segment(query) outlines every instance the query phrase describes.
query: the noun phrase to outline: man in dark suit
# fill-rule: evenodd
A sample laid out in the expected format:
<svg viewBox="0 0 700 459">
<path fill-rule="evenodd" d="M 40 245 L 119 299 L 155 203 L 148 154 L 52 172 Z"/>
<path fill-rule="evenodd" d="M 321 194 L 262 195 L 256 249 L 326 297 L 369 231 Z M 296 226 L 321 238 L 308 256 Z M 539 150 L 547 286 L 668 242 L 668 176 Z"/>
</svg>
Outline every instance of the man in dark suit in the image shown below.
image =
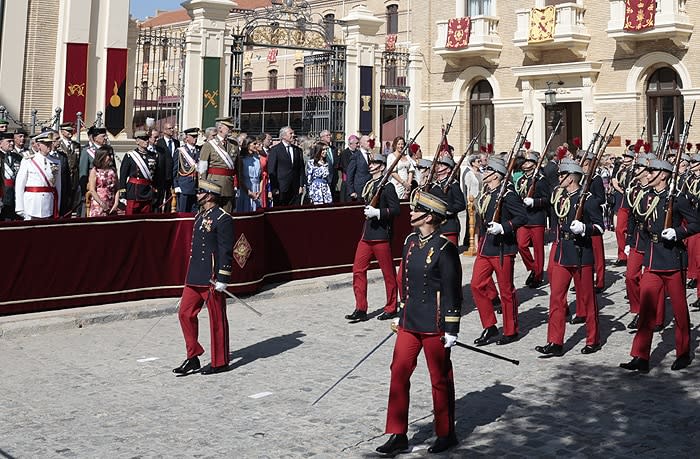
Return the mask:
<svg viewBox="0 0 700 459">
<path fill-rule="evenodd" d="M 173 177 L 172 174 L 174 158 L 177 154 L 177 151 L 180 146 L 180 141 L 175 136 L 175 126 L 171 123 L 165 123 L 162 134 L 156 143 L 156 151 L 170 153 L 167 155 L 163 155 L 162 159 L 164 162 L 163 166 L 168 173 L 166 177 L 166 183 L 163 183 L 163 194 L 167 196 L 172 186 Z M 166 204 L 165 209 L 169 208 Z"/>
<path fill-rule="evenodd" d="M 347 184 L 349 196 L 352 201 L 361 198 L 365 184 L 370 180 L 371 176 L 369 172 L 369 163 L 371 159 L 370 150 L 370 140 L 367 135 L 363 135 L 359 140 L 359 144 L 360 148 L 354 152 L 352 157 L 348 166 Z"/>
<path fill-rule="evenodd" d="M 168 206 L 163 205 L 166 198 L 171 195 L 170 191 L 172 186 L 172 156 L 168 153 L 167 148 L 162 147 L 159 142 L 159 132 L 157 128 L 152 128 L 149 133 L 147 150 L 156 155 L 157 159 L 157 164 L 156 168 L 158 172 L 154 175 L 153 182 L 155 188 L 152 208 L 154 213 L 160 213 L 171 210 Z"/>
<path fill-rule="evenodd" d="M 270 153 L 268 159 L 268 171 L 272 192 L 274 205 L 278 206 L 299 205 L 302 191 L 304 168 L 304 162 L 301 148 L 293 144 L 294 132 L 291 127 L 286 126 L 280 129 L 280 142 L 270 149 Z"/>
<path fill-rule="evenodd" d="M 349 136 L 348 141 L 348 145 L 340 155 L 339 154 L 338 168 L 342 178 L 342 181 L 340 189 L 340 202 L 346 202 L 350 201 L 350 194 L 351 192 L 348 187 L 348 181 L 347 176 L 351 160 L 353 155 L 357 149 L 359 144 L 359 138 L 354 134 Z"/>
</svg>

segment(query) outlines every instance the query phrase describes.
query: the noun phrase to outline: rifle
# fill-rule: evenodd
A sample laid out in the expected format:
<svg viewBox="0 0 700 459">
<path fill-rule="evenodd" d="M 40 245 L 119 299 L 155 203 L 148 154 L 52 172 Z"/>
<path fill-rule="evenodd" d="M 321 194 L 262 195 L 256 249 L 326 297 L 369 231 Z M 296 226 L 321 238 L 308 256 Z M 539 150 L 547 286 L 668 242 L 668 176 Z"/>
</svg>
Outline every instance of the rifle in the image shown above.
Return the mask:
<svg viewBox="0 0 700 459">
<path fill-rule="evenodd" d="M 596 171 L 599 163 L 608 145 L 612 140 L 620 124 L 618 123 L 611 134 L 605 136 L 599 146 L 594 157 L 590 162 L 588 170 L 584 172 L 584 177 L 582 187 L 581 185 L 582 191 L 579 201 L 578 207 L 575 216 L 575 220 L 582 221 L 585 202 L 588 194 Z M 609 130 L 610 125 L 609 123 L 608 128 Z"/>
<path fill-rule="evenodd" d="M 443 188 L 443 193 L 447 194 L 449 188 L 455 179 L 461 168 L 461 166 L 464 160 L 469 154 L 474 145 L 477 141 L 484 129 L 485 125 L 483 125 L 479 131 L 471 140 L 465 152 L 460 159 L 456 164 L 451 173 L 448 177 L 446 182 Z"/>
<path fill-rule="evenodd" d="M 437 165 L 441 149 L 442 146 L 451 128 L 457 109 L 455 106 L 450 122 L 446 126 L 441 138 L 441 140 L 437 148 L 437 150 L 433 158 L 433 162 L 427 179 L 422 189 L 427 190 L 432 182 L 434 178 L 437 169 Z"/>
<path fill-rule="evenodd" d="M 543 150 L 542 151 L 540 156 L 534 169 L 534 173 L 537 174 L 540 169 L 547 150 L 549 146 L 559 129 L 562 121 L 561 122 L 561 118 L 557 123 L 555 128 L 552 130 Z M 534 196 L 537 180 L 533 180 L 533 181 L 529 188 L 526 196 L 530 198 Z"/>
<path fill-rule="evenodd" d="M 666 210 L 664 224 L 664 229 L 671 228 L 673 227 L 673 216 L 672 214 L 676 191 L 677 184 L 676 183 L 676 179 L 678 176 L 682 154 L 679 150 L 674 161 L 673 171 L 670 177 L 668 191 Z M 695 108 L 696 102 L 694 102 L 689 119 L 684 124 L 683 131 L 680 138 L 681 144 L 684 146 L 687 140 L 691 123 Z"/>
<path fill-rule="evenodd" d="M 594 152 L 596 148 L 596 145 L 601 137 L 601 132 L 605 124 L 607 118 L 604 119 L 598 131 L 594 132 L 593 136 L 586 151 L 579 161 L 579 165 L 583 166 L 583 164 L 589 154 Z M 606 136 L 602 136 L 603 140 Z M 609 123 L 608 126 L 609 128 Z"/>
<path fill-rule="evenodd" d="M 376 189 L 374 194 L 371 199 L 369 205 L 373 207 L 378 207 L 381 194 L 384 188 L 388 182 L 394 169 L 395 169 L 401 159 L 407 152 L 410 147 L 415 141 L 422 131 L 424 127 L 422 126 L 416 135 L 407 142 L 404 146 L 399 155 L 397 155 L 395 159 L 391 165 L 387 168 L 378 185 Z"/>
<path fill-rule="evenodd" d="M 642 140 L 645 132 L 647 120 L 647 118 L 645 118 L 644 124 L 641 131 L 640 136 L 638 138 Z"/>
<path fill-rule="evenodd" d="M 533 122 L 531 119 L 523 135 L 522 130 L 528 118 L 526 118 L 516 136 L 516 140 L 508 156 L 506 174 L 502 181 L 500 190 L 496 202 L 494 214 L 492 222 L 498 222 L 500 221 L 503 199 L 506 193 L 508 183 L 511 179 L 511 176 L 515 163 L 516 152 L 520 150 L 523 144 L 526 139 Z"/>
<path fill-rule="evenodd" d="M 656 150 L 653 154 L 658 158 L 665 159 L 665 152 L 667 148 L 668 139 L 675 123 L 675 117 L 671 117 L 667 122 L 666 126 L 658 142 Z"/>
</svg>

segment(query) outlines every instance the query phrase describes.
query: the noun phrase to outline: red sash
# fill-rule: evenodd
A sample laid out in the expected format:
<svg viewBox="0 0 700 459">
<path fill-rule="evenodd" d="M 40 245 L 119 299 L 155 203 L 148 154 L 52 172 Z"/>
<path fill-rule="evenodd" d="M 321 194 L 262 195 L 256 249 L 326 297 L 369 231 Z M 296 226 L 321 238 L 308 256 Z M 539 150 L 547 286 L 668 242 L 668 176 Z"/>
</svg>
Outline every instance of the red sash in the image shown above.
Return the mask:
<svg viewBox="0 0 700 459">
<path fill-rule="evenodd" d="M 141 178 L 133 177 L 129 177 L 127 181 L 129 183 L 139 185 L 151 185 L 151 180 L 149 180 Z"/>
<path fill-rule="evenodd" d="M 36 162 L 32 157 L 31 161 L 40 173 L 48 186 L 44 187 L 25 187 L 25 191 L 32 192 L 47 192 L 53 194 L 53 218 L 56 219 L 59 217 L 58 206 L 58 197 L 57 188 L 50 186 L 50 182 L 47 177 L 43 170 Z"/>
<path fill-rule="evenodd" d="M 211 167 L 208 169 L 208 173 L 212 175 L 229 176 L 234 176 L 236 175 L 236 171 L 234 169 L 222 168 L 215 167 Z"/>
</svg>

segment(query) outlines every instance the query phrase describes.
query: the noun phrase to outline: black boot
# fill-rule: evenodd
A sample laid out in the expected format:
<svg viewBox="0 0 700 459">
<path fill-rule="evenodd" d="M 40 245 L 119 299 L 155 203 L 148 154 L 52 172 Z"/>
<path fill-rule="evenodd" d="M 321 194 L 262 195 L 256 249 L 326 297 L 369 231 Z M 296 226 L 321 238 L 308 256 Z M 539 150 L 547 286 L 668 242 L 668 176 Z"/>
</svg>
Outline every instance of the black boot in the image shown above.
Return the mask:
<svg viewBox="0 0 700 459">
<path fill-rule="evenodd" d="M 475 339 L 474 342 L 477 346 L 482 346 L 488 344 L 491 339 L 492 338 L 498 335 L 498 328 L 494 325 L 484 330 L 483 331 L 479 338 Z"/>
<path fill-rule="evenodd" d="M 634 330 L 638 328 L 638 324 L 639 316 L 640 315 L 636 314 L 633 319 L 627 326 L 628 329 L 632 329 Z"/>
<path fill-rule="evenodd" d="M 697 279 L 690 279 L 687 283 L 686 287 L 689 289 L 692 289 L 697 287 Z"/>
<path fill-rule="evenodd" d="M 172 370 L 173 373 L 182 375 L 187 374 L 196 370 L 200 369 L 201 365 L 199 360 L 197 356 L 187 359 L 178 367 Z"/>
<path fill-rule="evenodd" d="M 691 359 L 689 354 L 683 354 L 676 359 L 672 365 L 671 369 L 675 371 L 680 370 L 685 368 L 690 364 L 691 360 Z"/>
<path fill-rule="evenodd" d="M 376 451 L 381 454 L 387 456 L 392 456 L 405 451 L 408 449 L 408 440 L 406 434 L 391 434 L 387 442 L 380 446 L 376 448 Z"/>
<path fill-rule="evenodd" d="M 534 271 L 531 271 L 525 282 L 525 285 L 529 287 L 531 287 L 531 285 L 534 280 L 534 275 L 535 275 Z"/>
<path fill-rule="evenodd" d="M 458 444 L 458 441 L 455 434 L 451 433 L 448 437 L 438 437 L 432 446 L 428 450 L 429 453 L 440 453 Z"/>
<path fill-rule="evenodd" d="M 538 352 L 546 355 L 557 356 L 561 356 L 563 353 L 563 346 L 558 344 L 552 343 L 548 343 L 544 346 L 536 346 L 535 349 Z"/>
<path fill-rule="evenodd" d="M 352 314 L 345 315 L 345 319 L 352 321 L 366 321 L 367 319 L 367 314 L 365 311 L 357 310 L 358 309 L 354 310 Z"/>
<path fill-rule="evenodd" d="M 634 357 L 630 362 L 625 363 L 621 363 L 619 366 L 624 369 L 632 371 L 637 371 L 640 373 L 649 373 L 649 361 L 638 357 Z"/>
</svg>

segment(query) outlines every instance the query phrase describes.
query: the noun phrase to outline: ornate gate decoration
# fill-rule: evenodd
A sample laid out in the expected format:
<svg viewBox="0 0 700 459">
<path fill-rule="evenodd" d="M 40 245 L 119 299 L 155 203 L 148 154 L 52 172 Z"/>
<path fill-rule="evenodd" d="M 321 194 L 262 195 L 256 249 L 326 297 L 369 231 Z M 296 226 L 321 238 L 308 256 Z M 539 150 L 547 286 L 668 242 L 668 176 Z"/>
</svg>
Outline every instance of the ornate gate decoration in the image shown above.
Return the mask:
<svg viewBox="0 0 700 459">
<path fill-rule="evenodd" d="M 410 104 L 409 96 L 410 88 L 407 84 L 407 73 L 409 62 L 409 53 L 400 50 L 384 51 L 382 55 L 382 79 L 380 89 L 380 97 L 382 130 L 381 135 L 382 140 L 390 140 L 397 136 L 406 136 L 407 116 Z"/>
<path fill-rule="evenodd" d="M 319 13 L 312 13 L 308 2 L 304 1 L 284 0 L 283 4 L 276 4 L 262 9 L 254 10 L 235 9 L 234 12 L 242 14 L 245 23 L 233 31 L 234 42 L 232 46 L 230 115 L 236 130 L 240 130 L 241 121 L 243 55 L 245 46 L 294 49 L 313 53 L 304 57 L 304 90 L 302 104 L 302 133 L 316 135 L 323 129 L 330 129 L 334 142 L 339 144 L 344 141 L 346 49 L 345 45 L 332 43 L 328 25 L 339 23 L 339 21 L 323 19 Z"/>
<path fill-rule="evenodd" d="M 157 29 L 141 29 L 138 34 L 136 54 L 136 75 L 134 93 L 133 130 L 147 128 L 147 118 L 152 118 L 156 127 L 162 129 L 164 123 L 168 122 L 180 126 L 182 119 L 182 110 L 184 94 L 185 44 L 184 31 Z"/>
</svg>

